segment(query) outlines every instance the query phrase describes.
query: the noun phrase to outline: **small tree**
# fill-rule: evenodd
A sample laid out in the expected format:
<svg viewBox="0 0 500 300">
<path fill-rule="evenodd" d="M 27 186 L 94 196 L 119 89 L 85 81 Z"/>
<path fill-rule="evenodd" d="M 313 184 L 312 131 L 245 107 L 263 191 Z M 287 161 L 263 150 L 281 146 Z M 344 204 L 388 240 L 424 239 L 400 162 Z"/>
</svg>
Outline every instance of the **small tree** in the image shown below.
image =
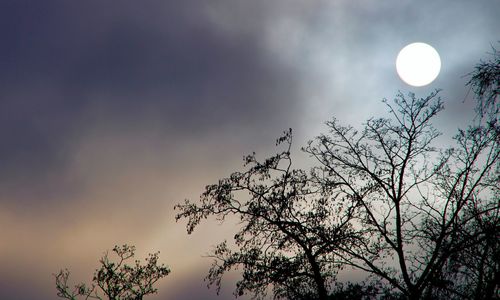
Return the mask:
<svg viewBox="0 0 500 300">
<path fill-rule="evenodd" d="M 100 260 L 101 266 L 95 273 L 90 286 L 83 283 L 77 284 L 72 288 L 68 285 L 69 271 L 63 270 L 54 275 L 56 282 L 57 295 L 62 298 L 74 300 L 79 298 L 86 299 L 97 299 L 101 300 L 106 298 L 110 300 L 140 300 L 147 295 L 156 293 L 158 289 L 153 286 L 158 280 L 168 275 L 170 272 L 169 268 L 162 264 L 158 265 L 158 258 L 159 252 L 151 254 L 145 259 L 146 265 L 141 265 L 139 260 L 135 260 L 134 265 L 126 265 L 125 261 L 134 257 L 135 251 L 135 246 L 122 245 L 124 246 L 115 246 L 112 251 L 119 257 L 116 263 L 110 260 L 107 252 Z M 104 296 L 99 295 L 98 289 L 101 290 Z"/>
</svg>

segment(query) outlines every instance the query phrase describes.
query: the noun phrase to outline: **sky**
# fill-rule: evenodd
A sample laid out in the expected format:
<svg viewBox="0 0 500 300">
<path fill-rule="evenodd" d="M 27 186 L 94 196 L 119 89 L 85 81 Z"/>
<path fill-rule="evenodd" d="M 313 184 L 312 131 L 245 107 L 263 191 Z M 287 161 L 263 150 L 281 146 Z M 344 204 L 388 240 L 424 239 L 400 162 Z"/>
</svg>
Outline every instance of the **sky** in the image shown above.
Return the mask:
<svg viewBox="0 0 500 300">
<path fill-rule="evenodd" d="M 209 220 L 188 236 L 184 221 L 175 222 L 173 206 L 185 199 L 197 199 L 205 186 L 242 168 L 242 156 L 255 151 L 260 158 L 274 154 L 275 139 L 288 127 L 294 130 L 294 154 L 306 166 L 308 158 L 298 150 L 310 139 L 326 131 L 324 122 L 336 116 L 342 123 L 360 126 L 367 118 L 384 116 L 387 110 L 380 100 L 393 98 L 399 91 L 423 97 L 435 89 L 440 89 L 446 110 L 437 118 L 436 127 L 450 134 L 471 115 L 472 99 L 466 84 L 475 64 L 484 59 L 500 39 L 500 0 L 386 0 L 257 0 L 251 1 L 233 0 L 133 1 L 1 0 L 0 5 L 0 266 L 0 299 L 57 299 L 53 274 L 67 267 L 74 282 L 89 281 L 104 251 L 125 243 L 135 245 L 140 259 L 152 252 L 160 251 L 160 260 L 171 267 L 172 273 L 159 284 L 159 293 L 149 299 L 231 299 L 235 273 L 227 277 L 219 296 L 203 282 L 211 261 L 206 255 L 213 245 L 232 236 L 234 226 L 225 226 Z M 397 77 L 395 62 L 399 50 L 411 42 L 428 42 L 439 52 L 442 62 L 441 73 L 432 84 L 420 88 L 408 86 Z"/>
</svg>

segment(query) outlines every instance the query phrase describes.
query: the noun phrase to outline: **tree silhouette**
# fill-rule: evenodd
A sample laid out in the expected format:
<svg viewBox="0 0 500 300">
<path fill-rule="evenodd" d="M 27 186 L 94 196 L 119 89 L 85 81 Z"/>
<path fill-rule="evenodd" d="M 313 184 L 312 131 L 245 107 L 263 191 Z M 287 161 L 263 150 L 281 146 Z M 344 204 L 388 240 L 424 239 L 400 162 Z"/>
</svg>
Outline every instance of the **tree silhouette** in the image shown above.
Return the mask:
<svg viewBox="0 0 500 300">
<path fill-rule="evenodd" d="M 335 119 L 326 123 L 330 131 L 310 141 L 304 149 L 317 164 L 308 171 L 293 169 L 290 151 L 292 139 L 291 130 L 278 140 L 278 144 L 285 143 L 285 150 L 261 163 L 252 154 L 244 159 L 248 170 L 234 173 L 215 184 L 207 186 L 198 203 L 188 201 L 176 207 L 180 212 L 175 219 L 188 218 L 187 230 L 190 234 L 202 220 L 212 216 L 223 222 L 230 216 L 236 216 L 241 224 L 232 246 L 225 242 L 218 245 L 211 254 L 215 260 L 206 279 L 220 288 L 222 276 L 229 270 L 242 267 L 242 279 L 237 282 L 235 294 L 253 293 L 256 298 L 263 298 L 271 287 L 274 298 L 305 299 L 375 299 L 491 299 L 498 294 L 500 277 L 499 255 L 500 205 L 500 130 L 498 114 L 499 55 L 495 50 L 494 60 L 480 63 L 471 76 L 470 85 L 477 99 L 477 115 L 466 128 L 458 130 L 452 141 L 453 146 L 443 147 L 441 133 L 431 124 L 444 108 L 438 90 L 423 98 L 399 93 L 393 102 L 384 101 L 390 114 L 386 117 L 366 120 L 361 130 L 342 125 Z M 344 267 L 353 267 L 367 274 L 367 281 L 362 285 L 351 284 L 337 290 L 333 289 L 337 272 Z"/>
<path fill-rule="evenodd" d="M 336 120 L 327 123 L 330 130 L 329 134 L 320 136 L 304 149 L 320 162 L 322 171 L 330 175 L 324 179 L 324 185 L 334 185 L 351 200 L 352 205 L 361 206 L 358 217 L 359 228 L 363 228 L 367 235 L 366 242 L 352 247 L 345 247 L 338 252 L 344 259 L 344 263 L 367 272 L 391 286 L 407 299 L 431 298 L 439 291 L 453 292 L 453 282 L 442 276 L 445 266 L 450 263 L 452 258 L 478 246 L 489 236 L 490 228 L 476 225 L 477 220 L 492 215 L 498 218 L 499 142 L 498 124 L 492 123 L 471 125 L 465 130 L 460 130 L 455 137 L 456 144 L 454 148 L 438 149 L 435 140 L 440 134 L 432 125 L 431 120 L 444 108 L 435 91 L 426 98 L 417 99 L 413 93 L 406 97 L 400 94 L 393 104 L 386 103 L 393 118 L 370 119 L 359 133 L 352 127 L 340 125 Z"/>
<path fill-rule="evenodd" d="M 500 262 L 498 258 L 500 254 L 500 213 L 498 209 L 494 209 L 485 214 L 475 214 L 476 209 L 467 215 L 471 220 L 466 231 L 460 233 L 463 239 L 468 239 L 468 233 L 475 229 L 483 233 L 483 238 L 476 244 L 450 257 L 442 276 L 454 284 L 452 292 L 445 293 L 441 292 L 445 297 L 457 299 L 487 299 L 500 298 Z M 499 121 L 500 104 L 498 100 L 500 81 L 500 54 L 494 47 L 490 59 L 479 63 L 474 71 L 469 74 L 471 78 L 467 84 L 473 89 L 476 102 L 476 128 L 489 128 L 496 131 L 497 141 L 496 140 L 498 152 Z M 499 176 L 497 163 L 496 177 L 492 183 L 498 185 L 491 195 L 490 203 L 498 203 L 500 196 L 498 189 Z"/>
<path fill-rule="evenodd" d="M 86 299 L 97 299 L 101 300 L 105 297 L 110 300 L 140 300 L 147 295 L 156 293 L 158 289 L 153 286 L 158 280 L 168 275 L 170 272 L 169 268 L 162 264 L 158 265 L 158 258 L 159 252 L 151 254 L 145 259 L 146 265 L 141 265 L 139 260 L 135 260 L 133 265 L 126 265 L 125 261 L 134 257 L 136 247 L 127 245 L 115 246 L 112 251 L 118 256 L 118 262 L 109 261 L 108 252 L 100 260 L 101 266 L 95 273 L 90 287 L 83 283 L 77 284 L 72 288 L 68 285 L 69 271 L 63 270 L 54 275 L 56 282 L 57 295 L 62 298 L 74 300 L 79 298 Z M 101 290 L 104 296 L 100 296 L 97 287 Z"/>
<path fill-rule="evenodd" d="M 232 215 L 237 216 L 241 226 L 234 238 L 235 247 L 229 247 L 226 242 L 217 245 L 214 251 L 210 254 L 215 260 L 206 278 L 219 289 L 223 274 L 233 268 L 243 267 L 242 279 L 237 283 L 235 294 L 239 296 L 249 292 L 257 298 L 262 298 L 266 295 L 268 288 L 272 286 L 274 298 L 305 299 L 327 299 L 328 289 L 338 270 L 334 250 L 341 244 L 345 247 L 357 241 L 359 235 L 352 230 L 350 222 L 357 207 L 342 207 L 342 201 L 330 187 L 318 184 L 316 174 L 307 174 L 304 170 L 293 170 L 290 150 L 292 143 L 291 129 L 278 139 L 277 144 L 285 144 L 285 150 L 261 162 L 257 161 L 254 154 L 245 157 L 245 164 L 249 168 L 244 172 L 236 172 L 214 184 L 207 186 L 200 199 L 201 204 L 197 205 L 188 201 L 175 207 L 180 211 L 176 218 L 188 218 L 187 230 L 190 234 L 201 220 L 213 215 L 221 221 Z"/>
</svg>

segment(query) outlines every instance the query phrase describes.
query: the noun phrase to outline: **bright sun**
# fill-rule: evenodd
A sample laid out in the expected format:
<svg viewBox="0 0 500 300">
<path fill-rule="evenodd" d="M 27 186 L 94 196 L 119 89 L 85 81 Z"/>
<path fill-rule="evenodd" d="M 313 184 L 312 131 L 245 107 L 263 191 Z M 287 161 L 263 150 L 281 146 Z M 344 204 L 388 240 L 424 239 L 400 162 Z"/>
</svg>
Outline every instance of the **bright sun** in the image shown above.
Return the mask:
<svg viewBox="0 0 500 300">
<path fill-rule="evenodd" d="M 441 61 L 438 52 L 430 45 L 423 43 L 413 43 L 404 47 L 399 53 L 396 60 L 396 69 L 401 79 L 409 85 L 418 87 L 428 85 L 437 78 L 441 68 Z"/>
</svg>

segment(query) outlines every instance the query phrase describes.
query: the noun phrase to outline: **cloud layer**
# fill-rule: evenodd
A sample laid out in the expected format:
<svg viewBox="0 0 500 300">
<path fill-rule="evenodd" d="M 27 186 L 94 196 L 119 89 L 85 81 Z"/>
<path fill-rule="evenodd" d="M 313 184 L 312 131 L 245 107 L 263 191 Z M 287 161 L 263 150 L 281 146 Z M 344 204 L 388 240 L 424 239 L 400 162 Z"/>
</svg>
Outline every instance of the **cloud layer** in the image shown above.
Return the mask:
<svg viewBox="0 0 500 300">
<path fill-rule="evenodd" d="M 190 237 L 185 233 L 182 222 L 174 223 L 173 205 L 187 198 L 197 198 L 205 185 L 240 168 L 242 155 L 255 150 L 263 155 L 273 152 L 274 138 L 291 126 L 297 134 L 297 148 L 322 130 L 322 123 L 333 116 L 350 123 L 359 124 L 368 117 L 385 112 L 379 101 L 384 97 L 391 98 L 400 90 L 410 90 L 397 77 L 394 68 L 395 56 L 404 45 L 416 41 L 429 42 L 439 51 L 443 62 L 442 73 L 431 86 L 415 90 L 421 96 L 436 88 L 442 88 L 447 110 L 438 123 L 446 130 L 454 130 L 470 109 L 464 77 L 498 40 L 500 2 L 496 1 L 385 1 L 312 1 L 308 0 L 248 1 L 121 1 L 117 4 L 94 0 L 75 1 L 3 1 L 0 5 L 0 139 L 0 299 L 54 299 L 56 291 L 50 274 L 65 266 L 72 270 L 75 281 L 89 279 L 103 251 L 121 243 L 136 243 L 140 256 L 161 249 L 161 258 L 174 270 L 161 285 L 158 299 L 232 299 L 230 279 L 220 298 L 202 282 L 210 260 L 201 257 L 217 242 L 230 235 L 232 229 L 209 222 Z"/>
</svg>

